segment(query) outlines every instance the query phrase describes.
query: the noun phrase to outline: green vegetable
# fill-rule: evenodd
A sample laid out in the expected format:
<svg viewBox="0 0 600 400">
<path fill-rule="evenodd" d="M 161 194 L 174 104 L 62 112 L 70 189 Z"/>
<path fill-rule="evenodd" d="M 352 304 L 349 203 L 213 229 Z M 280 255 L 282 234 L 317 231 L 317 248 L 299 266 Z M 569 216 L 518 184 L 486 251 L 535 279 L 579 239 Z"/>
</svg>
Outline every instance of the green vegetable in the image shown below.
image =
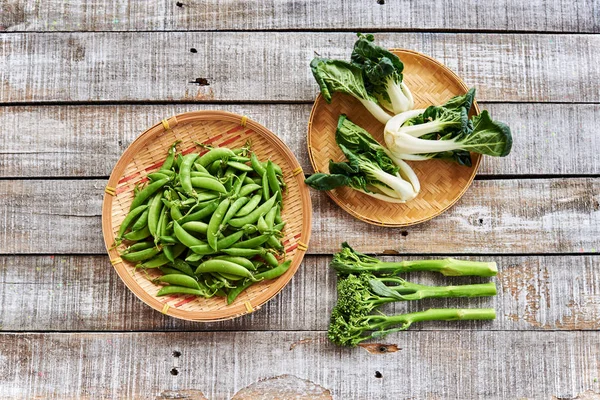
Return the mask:
<svg viewBox="0 0 600 400">
<path fill-rule="evenodd" d="M 375 96 L 383 107 L 396 114 L 412 109 L 414 105 L 413 97 L 408 87 L 404 84 L 402 72 L 404 67 L 398 56 L 383 48 L 373 44 L 374 38 L 372 34 L 364 35 L 359 33 L 357 42 L 355 43 L 351 58 L 352 64 L 362 69 L 363 76 L 369 83 L 370 88 L 369 93 Z"/>
<path fill-rule="evenodd" d="M 372 115 L 384 125 L 391 117 L 379 104 L 375 98 L 367 92 L 363 78 L 363 74 L 361 68 L 344 61 L 321 58 L 313 58 L 310 65 L 313 75 L 319 86 L 322 94 L 327 103 L 331 102 L 333 92 L 341 92 L 352 96 L 359 100 Z"/>
<path fill-rule="evenodd" d="M 473 276 L 488 277 L 497 275 L 497 267 L 495 262 L 480 262 L 460 260 L 450 258 L 435 260 L 423 260 L 392 262 L 386 262 L 378 259 L 355 251 L 344 241 L 341 251 L 334 255 L 330 265 L 341 275 L 368 273 L 383 275 L 394 275 L 400 273 L 414 271 L 429 271 L 438 272 L 446 276 Z"/>
<path fill-rule="evenodd" d="M 485 308 L 481 309 L 430 309 L 425 311 L 389 316 L 383 314 L 369 315 L 357 317 L 348 317 L 337 308 L 333 308 L 328 333 L 328 337 L 333 343 L 344 346 L 355 346 L 364 341 L 373 338 L 382 338 L 390 333 L 408 329 L 413 323 L 417 322 L 437 320 L 443 320 L 447 321 L 456 320 L 491 320 L 495 319 L 496 314 L 494 309 Z"/>
</svg>

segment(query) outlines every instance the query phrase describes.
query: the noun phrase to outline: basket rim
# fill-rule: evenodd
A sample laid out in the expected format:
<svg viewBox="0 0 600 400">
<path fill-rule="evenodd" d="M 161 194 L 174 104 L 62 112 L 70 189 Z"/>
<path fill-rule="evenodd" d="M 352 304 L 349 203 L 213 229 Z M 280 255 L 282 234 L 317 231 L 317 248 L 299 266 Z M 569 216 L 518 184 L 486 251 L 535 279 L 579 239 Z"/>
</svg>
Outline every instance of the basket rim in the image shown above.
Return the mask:
<svg viewBox="0 0 600 400">
<path fill-rule="evenodd" d="M 195 311 L 183 310 L 167 306 L 156 297 L 148 293 L 139 285 L 123 262 L 118 262 L 113 266 L 120 278 L 136 297 L 154 309 L 166 315 L 181 319 L 200 322 L 213 322 L 231 319 L 247 314 L 257 310 L 274 297 L 286 286 L 297 271 L 305 255 L 306 250 L 296 249 L 291 265 L 287 272 L 276 280 L 271 281 L 266 289 L 253 298 L 250 309 L 246 307 L 244 303 L 213 311 Z M 146 143 L 165 131 L 165 121 L 179 124 L 194 121 L 211 121 L 215 120 L 238 123 L 242 122 L 256 134 L 260 135 L 270 142 L 276 151 L 282 154 L 290 164 L 292 170 L 302 169 L 296 157 L 280 138 L 264 126 L 246 116 L 226 111 L 201 110 L 178 114 L 152 126 L 139 135 L 125 150 L 114 167 L 107 183 L 108 187 L 116 187 L 125 170 L 138 152 Z M 288 178 L 297 182 L 300 196 L 303 219 L 301 233 L 301 240 L 308 246 L 310 240 L 312 221 L 312 207 L 310 193 L 304 181 L 304 174 L 300 173 Z M 114 241 L 114 235 L 111 215 L 114 197 L 105 192 L 102 207 L 102 230 L 106 249 L 111 261 L 119 256 L 118 251 L 112 248 Z"/>
<path fill-rule="evenodd" d="M 473 161 L 473 171 L 463 188 L 453 200 L 443 208 L 429 216 L 414 221 L 403 223 L 399 223 L 383 222 L 377 219 L 368 217 L 357 212 L 351 207 L 346 205 L 339 196 L 335 195 L 331 190 L 325 192 L 338 206 L 358 220 L 377 226 L 395 228 L 411 226 L 426 222 L 442 214 L 455 205 L 456 202 L 461 199 L 471 185 L 479 169 L 481 161 L 481 154 L 475 153 L 471 153 Z M 456 73 L 439 61 L 429 56 L 414 50 L 398 48 L 391 48 L 388 50 L 396 54 L 401 53 L 409 54 L 423 58 L 448 72 L 466 92 L 470 89 Z M 313 121 L 318 108 L 317 105 L 319 101 L 324 101 L 321 93 L 319 92 L 314 100 L 309 119 L 307 130 L 307 147 L 310 162 L 314 172 L 318 171 L 311 145 L 312 127 Z M 476 100 L 472 104 L 475 115 L 480 115 L 480 110 Z"/>
</svg>

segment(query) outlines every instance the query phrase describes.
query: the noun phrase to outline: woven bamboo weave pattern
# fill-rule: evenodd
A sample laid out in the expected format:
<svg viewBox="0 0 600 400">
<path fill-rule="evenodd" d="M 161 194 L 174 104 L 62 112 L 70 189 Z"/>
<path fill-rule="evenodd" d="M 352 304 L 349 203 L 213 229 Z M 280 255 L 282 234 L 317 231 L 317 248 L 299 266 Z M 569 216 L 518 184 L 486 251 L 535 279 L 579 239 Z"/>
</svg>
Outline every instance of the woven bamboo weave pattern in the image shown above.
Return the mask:
<svg viewBox="0 0 600 400">
<path fill-rule="evenodd" d="M 304 248 L 300 243 L 307 244 L 310 238 L 311 208 L 309 193 L 303 181 L 304 174 L 294 174 L 300 165 L 288 148 L 272 133 L 260 125 L 240 115 L 216 111 L 198 111 L 179 115 L 163 121 L 148 130 L 134 141 L 125 152 L 113 170 L 107 186 L 116 188 L 116 195 L 105 194 L 103 206 L 103 229 L 105 241 L 111 260 L 115 260 L 114 265 L 119 275 L 130 289 L 142 300 L 157 310 L 179 318 L 202 321 L 213 321 L 232 318 L 255 310 L 275 295 L 287 284 L 298 268 L 304 255 Z M 199 142 L 214 146 L 241 147 L 248 141 L 252 143 L 251 148 L 262 161 L 270 159 L 281 166 L 287 187 L 283 195 L 282 217 L 287 223 L 284 232 L 285 259 L 293 259 L 290 269 L 278 280 L 262 282 L 253 285 L 240 295 L 233 304 L 227 306 L 223 298 L 215 297 L 207 299 L 186 295 L 165 296 L 160 298 L 155 296 L 160 287 L 150 281 L 161 273 L 152 270 L 144 271 L 135 269 L 133 264 L 120 260 L 118 249 L 110 249 L 121 223 L 127 214 L 133 198 L 134 185 L 147 181 L 146 175 L 160 168 L 170 145 L 179 139 L 178 150 L 184 154 L 205 151 L 193 142 Z"/>
<path fill-rule="evenodd" d="M 410 225 L 426 221 L 440 214 L 454 204 L 464 193 L 474 178 L 480 162 L 480 155 L 472 153 L 473 167 L 466 167 L 444 160 L 432 160 L 417 162 L 408 162 L 417 174 L 421 184 L 421 191 L 416 198 L 404 204 L 387 203 L 346 187 L 326 192 L 337 204 L 356 218 L 369 223 L 384 226 L 397 227 Z M 335 131 L 340 114 L 346 114 L 350 120 L 367 130 L 378 142 L 383 143 L 383 125 L 370 114 L 359 101 L 348 95 L 335 93 L 330 105 L 319 95 L 314 104 L 311 114 L 308 131 L 308 143 L 310 160 L 315 172 L 328 172 L 329 159 L 342 162 L 345 158 L 335 141 Z M 404 81 L 412 92 L 415 100 L 415 108 L 424 108 L 430 105 L 443 103 L 453 96 L 465 93 L 468 88 L 453 72 L 438 62 L 424 55 L 409 50 L 393 50 L 401 59 L 404 64 Z M 475 103 L 475 114 L 479 112 Z"/>
</svg>

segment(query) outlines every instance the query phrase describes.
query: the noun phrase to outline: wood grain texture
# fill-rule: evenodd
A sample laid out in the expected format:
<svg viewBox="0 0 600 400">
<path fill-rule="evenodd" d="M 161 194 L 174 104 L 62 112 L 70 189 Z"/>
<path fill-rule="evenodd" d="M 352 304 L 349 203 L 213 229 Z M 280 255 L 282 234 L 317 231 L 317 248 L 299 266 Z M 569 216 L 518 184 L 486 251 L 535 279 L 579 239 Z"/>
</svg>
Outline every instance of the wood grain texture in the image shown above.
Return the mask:
<svg viewBox="0 0 600 400">
<path fill-rule="evenodd" d="M 137 1 L 67 2 L 56 0 L 48 0 L 41 2 L 2 0 L 3 12 L 0 16 L 0 30 L 9 31 L 114 31 L 215 30 L 366 30 L 443 30 L 583 32 L 600 32 L 598 4 L 591 0 L 572 2 L 565 0 L 541 0 L 522 2 L 515 0 L 499 0 L 491 4 L 468 0 L 449 0 L 441 3 L 434 0 L 393 2 L 388 1 L 381 5 L 374 1 L 352 2 L 336 1 L 303 1 L 283 0 L 272 2 L 257 0 L 240 2 L 233 0 L 190 0 L 177 3 L 169 0 Z"/>
<path fill-rule="evenodd" d="M 246 115 L 264 125 L 279 136 L 298 158 L 306 173 L 312 172 L 306 151 L 306 131 L 311 104 L 279 104 L 275 105 L 255 104 L 178 104 L 160 105 L 52 106 L 12 106 L 0 108 L 0 126 L 5 127 L 0 139 L 0 178 L 37 177 L 107 177 L 125 149 L 144 129 L 169 116 L 199 109 L 224 110 Z M 600 151 L 600 138 L 596 121 L 600 120 L 600 105 L 544 104 L 491 104 L 481 103 L 480 108 L 489 110 L 495 119 L 503 121 L 512 127 L 515 145 L 510 156 L 505 158 L 484 157 L 479 175 L 600 174 L 600 161 L 597 156 Z"/>
<path fill-rule="evenodd" d="M 0 102 L 163 101 L 209 102 L 214 101 L 313 101 L 318 90 L 308 66 L 316 51 L 321 56 L 347 59 L 356 37 L 352 33 L 202 32 L 146 33 L 5 33 L 0 38 L 0 50 L 3 55 L 0 67 Z M 600 102 L 600 88 L 588 83 L 600 81 L 600 36 L 584 35 L 395 33 L 377 34 L 378 43 L 386 47 L 400 47 L 420 51 L 437 59 L 461 76 L 469 86 L 477 85 L 479 101 Z M 208 86 L 193 84 L 200 77 Z M 190 47 L 197 48 L 197 53 L 190 53 Z"/>
<path fill-rule="evenodd" d="M 600 230 L 600 178 L 579 178 L 575 179 L 549 179 L 476 181 L 459 202 L 440 217 L 414 227 L 384 229 L 355 220 L 338 207 L 324 194 L 311 190 L 313 209 L 313 227 L 308 254 L 330 254 L 337 251 L 342 241 L 347 241 L 360 250 L 368 252 L 431 253 L 563 253 L 596 252 Z M 106 180 L 0 180 L 0 191 L 6 198 L 0 205 L 0 254 L 48 253 L 53 254 L 104 254 L 105 249 L 101 239 L 101 203 Z"/>
<path fill-rule="evenodd" d="M 256 312 L 238 319 L 216 323 L 196 323 L 168 317 L 151 309 L 135 297 L 120 280 L 105 256 L 2 256 L 0 260 L 0 329 L 6 331 L 229 331 L 251 330 L 280 331 L 327 330 L 330 311 L 336 300 L 336 276 L 329 266 L 330 256 L 308 256 L 288 286 L 277 296 Z M 600 258 L 596 256 L 490 256 L 464 259 L 495 261 L 499 264 L 499 276 L 490 280 L 497 283 L 498 295 L 492 298 L 462 299 L 440 299 L 403 303 L 385 308 L 385 312 L 396 313 L 443 307 L 493 307 L 497 313 L 497 319 L 491 322 L 463 324 L 460 329 L 505 331 L 520 330 L 596 330 L 600 322 L 600 281 L 596 267 Z M 428 273 L 412 273 L 403 276 L 412 282 L 433 285 L 462 284 L 484 282 L 489 280 L 474 278 L 450 278 Z M 453 322 L 433 322 L 412 327 L 417 330 L 451 330 L 457 328 Z M 382 257 L 387 261 L 416 258 Z"/>
<path fill-rule="evenodd" d="M 11 399 L 52 398 L 153 398 L 168 390 L 194 390 L 210 399 L 230 399 L 238 390 L 259 380 L 285 374 L 308 380 L 329 390 L 335 399 L 367 398 L 372 399 L 522 399 L 573 398 L 586 391 L 600 393 L 600 384 L 597 379 L 600 368 L 600 332 L 469 332 L 463 331 L 429 332 L 407 331 L 389 336 L 388 343 L 397 343 L 401 350 L 392 353 L 372 354 L 361 348 L 342 349 L 329 344 L 323 332 L 272 332 L 158 333 L 0 334 L 0 398 Z M 180 352 L 180 357 L 173 357 L 174 351 Z M 377 370 L 382 378 L 375 376 Z"/>
</svg>

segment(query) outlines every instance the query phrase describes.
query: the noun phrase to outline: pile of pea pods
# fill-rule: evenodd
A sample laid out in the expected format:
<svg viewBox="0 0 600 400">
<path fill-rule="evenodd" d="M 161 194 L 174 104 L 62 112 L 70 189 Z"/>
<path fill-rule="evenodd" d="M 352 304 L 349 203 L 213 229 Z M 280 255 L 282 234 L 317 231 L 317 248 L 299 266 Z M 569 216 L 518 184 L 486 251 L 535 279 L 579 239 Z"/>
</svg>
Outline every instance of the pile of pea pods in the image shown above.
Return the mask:
<svg viewBox="0 0 600 400">
<path fill-rule="evenodd" d="M 183 155 L 177 152 L 177 142 L 170 146 L 166 159 L 159 170 L 148 175 L 148 183 L 143 189 L 136 186 L 130 210 L 121 225 L 114 245 L 125 245 L 120 258 L 136 264 L 137 268 L 159 270 L 163 274 L 152 281 L 162 286 L 157 295 L 190 294 L 204 297 L 223 296 L 230 305 L 241 292 L 254 283 L 279 277 L 289 269 L 291 261 L 279 262 L 286 255 L 281 240 L 285 222 L 281 219 L 282 199 L 286 191 L 281 168 L 270 160 L 263 162 L 251 151 L 249 144 L 241 148 L 231 149 L 223 147 L 211 148 L 204 154 L 194 153 Z"/>
</svg>

